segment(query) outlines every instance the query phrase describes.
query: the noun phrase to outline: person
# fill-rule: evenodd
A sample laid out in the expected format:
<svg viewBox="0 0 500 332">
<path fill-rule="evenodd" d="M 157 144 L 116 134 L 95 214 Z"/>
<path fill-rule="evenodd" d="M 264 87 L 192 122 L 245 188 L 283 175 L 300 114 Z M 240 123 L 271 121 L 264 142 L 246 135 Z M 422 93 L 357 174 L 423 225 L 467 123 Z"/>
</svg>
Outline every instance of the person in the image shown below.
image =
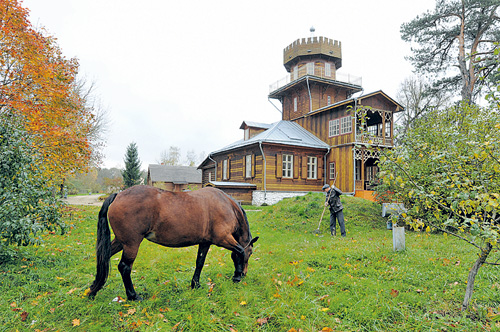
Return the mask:
<svg viewBox="0 0 500 332">
<path fill-rule="evenodd" d="M 326 195 L 325 207 L 329 205 L 330 215 L 330 231 L 332 236 L 336 236 L 336 221 L 338 221 L 342 237 L 346 237 L 345 225 L 344 221 L 343 210 L 343 206 L 340 199 L 340 195 L 343 195 L 342 191 L 333 185 L 331 187 L 326 183 L 322 188 Z"/>
</svg>

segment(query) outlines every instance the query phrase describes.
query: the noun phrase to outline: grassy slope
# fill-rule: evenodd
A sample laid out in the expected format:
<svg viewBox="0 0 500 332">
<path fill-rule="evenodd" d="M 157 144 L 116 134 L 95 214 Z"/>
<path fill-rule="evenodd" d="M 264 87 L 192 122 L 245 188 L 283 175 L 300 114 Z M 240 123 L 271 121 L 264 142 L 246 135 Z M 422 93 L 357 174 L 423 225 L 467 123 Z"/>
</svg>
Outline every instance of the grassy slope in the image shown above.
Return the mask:
<svg viewBox="0 0 500 332">
<path fill-rule="evenodd" d="M 466 314 L 461 314 L 459 308 L 464 292 L 467 273 L 476 256 L 465 244 L 442 235 L 410 232 L 406 234 L 407 251 L 396 253 L 392 252 L 392 236 L 380 214 L 380 206 L 357 198 L 343 197 L 348 238 L 333 238 L 328 235 L 328 210 L 321 226 L 322 234 L 314 234 L 322 211 L 323 195 L 309 194 L 304 197 L 287 199 L 274 206 L 247 209 L 253 235 L 261 237 L 250 260 L 249 274 L 240 285 L 231 283 L 233 267 L 229 251 L 212 246 L 201 278 L 202 288 L 194 291 L 189 288 L 195 262 L 196 247 L 177 249 L 164 248 L 144 241 L 134 268 L 133 278 L 137 291 L 147 299 L 141 303 L 111 302 L 116 296 L 126 297 L 116 265 L 119 255 L 112 258 L 112 270 L 107 284 L 92 302 L 81 295 L 92 281 L 95 268 L 94 248 L 97 207 L 83 207 L 67 216 L 75 226 L 69 234 L 63 236 L 48 234 L 42 246 L 23 249 L 24 259 L 0 265 L 0 331 L 53 331 L 156 331 L 160 330 L 209 331 L 320 331 L 365 331 L 442 330 L 467 331 L 481 329 L 500 329 L 496 314 L 500 304 L 498 267 L 485 266 L 477 277 L 472 309 Z"/>
</svg>

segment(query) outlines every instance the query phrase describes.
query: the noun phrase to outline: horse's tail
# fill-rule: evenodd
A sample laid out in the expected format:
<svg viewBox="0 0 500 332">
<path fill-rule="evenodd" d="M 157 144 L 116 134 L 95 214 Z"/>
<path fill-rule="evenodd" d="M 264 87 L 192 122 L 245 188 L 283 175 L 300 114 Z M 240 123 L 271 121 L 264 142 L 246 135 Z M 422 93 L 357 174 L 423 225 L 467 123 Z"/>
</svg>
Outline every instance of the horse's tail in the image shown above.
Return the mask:
<svg viewBox="0 0 500 332">
<path fill-rule="evenodd" d="M 94 281 L 90 288 L 89 297 L 94 297 L 99 290 L 103 287 L 107 279 L 109 272 L 109 264 L 111 256 L 111 235 L 107 216 L 108 208 L 114 200 L 117 194 L 116 193 L 109 196 L 104 202 L 99 212 L 98 218 L 96 250 L 97 268 L 96 276 Z"/>
</svg>

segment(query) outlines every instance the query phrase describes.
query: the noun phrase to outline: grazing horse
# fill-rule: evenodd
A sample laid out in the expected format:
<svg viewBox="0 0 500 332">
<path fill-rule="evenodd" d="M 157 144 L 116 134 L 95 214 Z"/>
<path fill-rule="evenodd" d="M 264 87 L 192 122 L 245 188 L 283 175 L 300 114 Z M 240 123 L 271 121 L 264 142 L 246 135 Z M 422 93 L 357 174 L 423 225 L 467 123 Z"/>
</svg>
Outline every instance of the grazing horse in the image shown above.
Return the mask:
<svg viewBox="0 0 500 332">
<path fill-rule="evenodd" d="M 123 250 L 122 256 L 118 266 L 129 300 L 141 300 L 134 289 L 131 277 L 132 267 L 143 239 L 168 247 L 184 247 L 198 245 L 196 268 L 191 283 L 192 288 L 199 287 L 199 279 L 209 247 L 213 244 L 230 250 L 235 269 L 233 281 L 238 283 L 247 272 L 248 261 L 258 237 L 252 239 L 245 211 L 231 198 L 219 189 L 207 188 L 189 192 L 171 192 L 148 186 L 134 186 L 122 192 L 109 196 L 104 202 L 100 210 L 98 219 L 96 252 L 97 260 L 97 274 L 88 294 L 92 298 L 103 287 L 108 277 L 110 257 Z M 116 236 L 112 242 L 107 218 Z"/>
</svg>

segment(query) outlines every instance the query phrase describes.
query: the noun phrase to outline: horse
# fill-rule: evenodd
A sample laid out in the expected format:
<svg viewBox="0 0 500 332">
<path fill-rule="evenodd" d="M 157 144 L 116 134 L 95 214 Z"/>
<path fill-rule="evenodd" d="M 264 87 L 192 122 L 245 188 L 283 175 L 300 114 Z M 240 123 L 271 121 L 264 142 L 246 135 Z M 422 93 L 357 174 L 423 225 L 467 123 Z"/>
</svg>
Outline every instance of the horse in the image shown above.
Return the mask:
<svg viewBox="0 0 500 332">
<path fill-rule="evenodd" d="M 122 256 L 118 266 L 125 288 L 128 300 L 137 301 L 143 300 L 135 291 L 131 278 L 132 266 L 137 256 L 139 247 L 143 239 L 168 247 L 184 247 L 198 245 L 195 271 L 191 281 L 191 288 L 200 288 L 199 279 L 210 245 L 215 245 L 232 251 L 231 257 L 234 263 L 235 271 L 232 279 L 236 284 L 247 274 L 249 258 L 253 251 L 253 246 L 259 237 L 252 238 L 246 212 L 231 197 L 219 189 L 208 187 L 193 191 L 183 192 L 170 192 L 155 187 L 142 185 L 131 187 L 117 194 L 110 195 L 103 203 L 98 216 L 96 253 L 97 259 L 97 270 L 95 279 L 88 292 L 89 298 L 94 298 L 97 292 L 104 286 L 109 273 L 110 257 L 123 250 Z M 111 242 L 110 224 L 115 236 Z"/>
</svg>

